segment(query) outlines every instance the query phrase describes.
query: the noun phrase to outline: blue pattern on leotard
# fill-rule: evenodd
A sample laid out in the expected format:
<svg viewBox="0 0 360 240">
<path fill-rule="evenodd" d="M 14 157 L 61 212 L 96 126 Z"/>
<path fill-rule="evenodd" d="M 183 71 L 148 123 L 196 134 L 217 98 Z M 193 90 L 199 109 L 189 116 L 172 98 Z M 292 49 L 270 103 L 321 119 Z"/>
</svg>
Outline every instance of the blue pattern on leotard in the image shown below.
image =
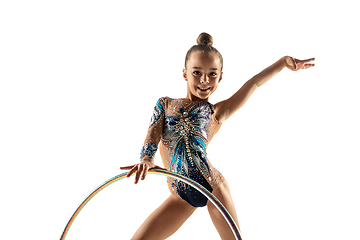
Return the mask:
<svg viewBox="0 0 360 240">
<path fill-rule="evenodd" d="M 165 97 L 159 99 L 154 108 L 148 132 L 141 153 L 141 157 L 146 155 L 152 158 L 157 150 L 157 146 L 160 140 L 162 143 L 160 149 L 163 160 L 164 166 L 169 170 L 195 180 L 211 192 L 225 180 L 220 172 L 213 167 L 208 160 L 206 150 L 207 144 L 219 128 L 219 123 L 215 122 L 213 105 L 207 102 L 198 103 L 179 99 L 173 99 Z M 207 205 L 207 198 L 192 187 L 178 180 L 172 178 L 168 178 L 168 185 L 171 192 L 178 195 L 194 207 L 201 207 Z"/>
<path fill-rule="evenodd" d="M 162 139 L 168 142 L 171 147 L 171 151 L 170 170 L 190 178 L 198 182 L 211 192 L 212 192 L 212 188 L 206 179 L 211 180 L 211 170 L 207 160 L 206 147 L 208 140 L 211 123 L 211 116 L 214 112 L 211 104 L 207 102 L 195 104 L 187 113 L 184 109 L 180 108 L 180 112 L 171 116 L 166 115 Z M 177 180 L 174 179 L 172 183 L 172 187 L 175 187 L 178 195 L 195 207 L 201 207 L 206 205 L 207 199 L 194 188 Z"/>
<path fill-rule="evenodd" d="M 161 104 L 160 98 L 157 102 L 155 107 L 154 108 L 152 117 L 150 122 L 150 126 L 148 127 L 150 127 L 159 120 L 160 117 L 164 110 Z"/>
</svg>

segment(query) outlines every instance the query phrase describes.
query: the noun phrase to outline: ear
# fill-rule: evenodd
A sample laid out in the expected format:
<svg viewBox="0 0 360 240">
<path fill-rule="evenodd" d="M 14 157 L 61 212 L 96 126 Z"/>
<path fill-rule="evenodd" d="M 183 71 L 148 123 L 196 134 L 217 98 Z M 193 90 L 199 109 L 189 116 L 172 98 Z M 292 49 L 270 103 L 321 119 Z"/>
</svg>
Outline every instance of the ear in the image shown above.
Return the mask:
<svg viewBox="0 0 360 240">
<path fill-rule="evenodd" d="M 219 84 L 222 79 L 223 73 L 224 72 L 221 72 L 220 78 L 219 78 L 218 82 Z"/>
<path fill-rule="evenodd" d="M 187 81 L 187 78 L 186 69 L 183 69 L 183 76 L 185 81 Z"/>
</svg>

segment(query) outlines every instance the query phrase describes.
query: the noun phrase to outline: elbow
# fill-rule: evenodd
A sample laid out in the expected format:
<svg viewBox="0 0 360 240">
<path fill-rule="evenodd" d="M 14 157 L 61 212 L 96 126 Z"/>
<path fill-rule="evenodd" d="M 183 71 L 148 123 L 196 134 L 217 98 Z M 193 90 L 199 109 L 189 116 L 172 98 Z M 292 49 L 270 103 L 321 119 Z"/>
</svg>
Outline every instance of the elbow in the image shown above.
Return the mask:
<svg viewBox="0 0 360 240">
<path fill-rule="evenodd" d="M 250 81 L 249 88 L 252 93 L 253 92 L 259 87 L 262 85 L 259 81 L 252 81 L 251 83 Z"/>
<path fill-rule="evenodd" d="M 255 75 L 254 77 L 249 80 L 248 81 L 246 84 L 249 85 L 250 88 L 254 88 L 254 90 L 262 85 L 261 82 L 260 82 L 258 77 L 257 76 L 259 75 Z"/>
</svg>

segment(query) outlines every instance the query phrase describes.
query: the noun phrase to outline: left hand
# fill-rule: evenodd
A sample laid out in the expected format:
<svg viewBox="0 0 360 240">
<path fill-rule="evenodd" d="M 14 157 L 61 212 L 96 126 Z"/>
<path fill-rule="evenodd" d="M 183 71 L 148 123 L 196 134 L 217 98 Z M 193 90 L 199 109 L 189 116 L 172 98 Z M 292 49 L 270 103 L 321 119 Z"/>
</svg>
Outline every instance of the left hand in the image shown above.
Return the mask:
<svg viewBox="0 0 360 240">
<path fill-rule="evenodd" d="M 286 63 L 286 67 L 291 70 L 296 71 L 300 70 L 301 69 L 306 69 L 315 66 L 315 64 L 308 62 L 311 62 L 315 60 L 315 58 L 311 58 L 306 60 L 302 60 L 296 59 L 292 57 L 287 56 L 286 58 L 285 56 Z"/>
</svg>

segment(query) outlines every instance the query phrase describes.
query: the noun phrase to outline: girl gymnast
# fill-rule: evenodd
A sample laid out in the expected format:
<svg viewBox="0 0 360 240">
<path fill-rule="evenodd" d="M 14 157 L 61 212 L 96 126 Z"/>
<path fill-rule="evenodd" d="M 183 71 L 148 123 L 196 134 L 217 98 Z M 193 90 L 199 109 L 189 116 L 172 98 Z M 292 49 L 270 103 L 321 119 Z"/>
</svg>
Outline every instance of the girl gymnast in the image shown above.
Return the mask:
<svg viewBox="0 0 360 240">
<path fill-rule="evenodd" d="M 207 145 L 219 130 L 223 122 L 243 106 L 255 90 L 273 77 L 286 67 L 291 70 L 296 71 L 314 66 L 311 62 L 316 59 L 299 60 L 288 56 L 282 58 L 250 79 L 231 97 L 214 105 L 209 102 L 209 97 L 217 88 L 222 78 L 223 58 L 219 51 L 213 47 L 213 39 L 208 33 L 201 33 L 197 39 L 197 44 L 190 48 L 186 55 L 183 77 L 187 84 L 187 91 L 186 98 L 176 99 L 165 97 L 160 98 L 155 105 L 149 128 L 141 152 L 141 162 L 134 165 L 119 168 L 123 170 L 130 170 L 127 177 L 135 173 L 135 185 L 140 180 L 144 180 L 149 169 L 162 168 L 154 164 L 154 155 L 159 146 L 161 156 L 165 169 L 178 173 L 194 180 L 210 191 L 226 208 L 238 226 L 238 221 L 233 201 L 230 194 L 229 187 L 223 175 L 210 164 L 206 151 Z M 207 206 L 211 218 L 222 240 L 235 239 L 230 227 L 216 207 L 194 188 L 190 186 L 172 178 L 168 178 L 167 181 L 171 194 L 145 221 L 136 232 L 132 239 L 137 240 L 166 239 L 178 230 L 197 208 Z"/>
</svg>

